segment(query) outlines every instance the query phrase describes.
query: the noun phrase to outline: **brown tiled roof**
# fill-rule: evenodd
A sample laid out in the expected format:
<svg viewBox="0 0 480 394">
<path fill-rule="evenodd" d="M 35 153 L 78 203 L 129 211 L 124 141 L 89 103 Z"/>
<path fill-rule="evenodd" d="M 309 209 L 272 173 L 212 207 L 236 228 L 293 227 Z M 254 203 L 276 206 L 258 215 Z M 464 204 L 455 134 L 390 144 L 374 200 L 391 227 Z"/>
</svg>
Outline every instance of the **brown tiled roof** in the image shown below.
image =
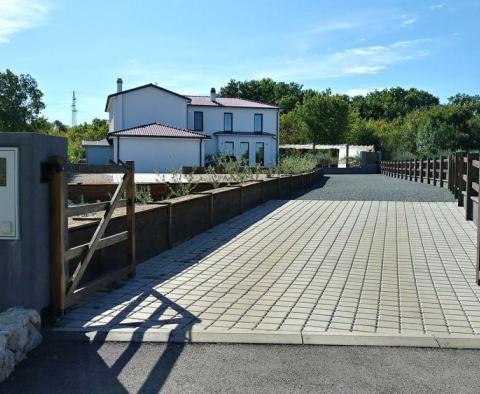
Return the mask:
<svg viewBox="0 0 480 394">
<path fill-rule="evenodd" d="M 212 102 L 210 96 L 185 96 L 190 99 L 189 105 L 196 106 L 234 107 L 243 108 L 275 109 L 280 108 L 273 105 L 261 103 L 249 100 L 238 98 L 221 97 L 217 97 L 216 101 Z"/>
<path fill-rule="evenodd" d="M 154 123 L 121 130 L 112 132 L 108 135 L 113 136 L 125 136 L 152 137 L 175 138 L 209 138 L 207 135 L 200 133 L 184 129 L 177 128 L 157 123 Z"/>
</svg>

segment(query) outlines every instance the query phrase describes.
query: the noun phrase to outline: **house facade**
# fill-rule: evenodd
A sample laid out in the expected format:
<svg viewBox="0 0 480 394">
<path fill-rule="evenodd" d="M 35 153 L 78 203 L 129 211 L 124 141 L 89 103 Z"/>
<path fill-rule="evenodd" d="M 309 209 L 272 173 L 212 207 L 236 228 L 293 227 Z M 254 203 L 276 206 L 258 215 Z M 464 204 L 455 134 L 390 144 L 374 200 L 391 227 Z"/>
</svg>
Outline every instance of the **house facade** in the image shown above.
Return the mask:
<svg viewBox="0 0 480 394">
<path fill-rule="evenodd" d="M 120 78 L 117 82 L 117 93 L 108 96 L 105 110 L 109 113 L 109 138 L 113 143 L 113 157 L 115 161 L 135 160 L 137 172 L 168 172 L 179 169 L 183 166 L 203 166 L 219 154 L 231 156 L 250 166 L 272 167 L 276 164 L 278 156 L 279 126 L 279 107 L 237 98 L 218 97 L 213 87 L 209 96 L 185 96 L 152 84 L 145 85 L 127 90 L 122 90 L 122 82 Z"/>
</svg>

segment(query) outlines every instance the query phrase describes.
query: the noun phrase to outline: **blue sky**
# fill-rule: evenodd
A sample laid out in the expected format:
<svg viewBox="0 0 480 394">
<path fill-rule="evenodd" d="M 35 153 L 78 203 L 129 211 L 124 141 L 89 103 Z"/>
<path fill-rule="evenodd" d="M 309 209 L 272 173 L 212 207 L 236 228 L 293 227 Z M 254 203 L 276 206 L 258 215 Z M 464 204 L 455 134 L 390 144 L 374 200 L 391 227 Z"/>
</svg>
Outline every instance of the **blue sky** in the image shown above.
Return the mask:
<svg viewBox="0 0 480 394">
<path fill-rule="evenodd" d="M 480 0 L 408 0 L 338 1 L 311 0 L 240 1 L 138 0 L 69 1 L 63 0 L 0 0 L 0 70 L 10 69 L 16 73 L 29 73 L 39 82 L 47 107 L 44 113 L 50 120 L 59 119 L 69 124 L 72 89 L 77 92 L 78 121 L 89 121 L 94 117 L 106 118 L 104 107 L 106 96 L 115 91 L 116 77 L 123 77 L 125 89 L 152 82 L 184 94 L 208 94 L 211 86 L 219 88 L 233 78 L 240 80 L 265 77 L 302 83 L 306 88 L 323 89 L 331 87 L 333 91 L 350 94 L 363 94 L 371 90 L 394 86 L 415 87 L 431 91 L 443 101 L 456 92 L 480 94 L 480 29 L 479 24 Z"/>
</svg>

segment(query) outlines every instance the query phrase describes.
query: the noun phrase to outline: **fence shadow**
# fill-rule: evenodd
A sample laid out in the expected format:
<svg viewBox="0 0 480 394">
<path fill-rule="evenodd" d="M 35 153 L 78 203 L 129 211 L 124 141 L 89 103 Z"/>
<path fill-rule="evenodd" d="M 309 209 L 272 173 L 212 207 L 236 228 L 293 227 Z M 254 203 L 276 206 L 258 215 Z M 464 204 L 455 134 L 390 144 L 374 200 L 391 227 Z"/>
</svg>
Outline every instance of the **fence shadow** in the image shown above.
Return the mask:
<svg viewBox="0 0 480 394">
<path fill-rule="evenodd" d="M 139 392 L 157 392 L 162 388 L 185 346 L 191 339 L 191 332 L 194 325 L 202 320 L 155 289 L 161 284 L 197 263 L 220 248 L 254 224 L 281 208 L 289 202 L 285 200 L 271 200 L 207 231 L 141 264 L 137 269 L 137 276 L 131 280 L 125 280 L 98 292 L 75 309 L 67 313 L 65 320 L 66 326 L 74 321 L 79 330 L 84 332 L 85 340 L 91 341 L 90 352 L 97 355 L 96 368 L 103 363 L 108 370 L 106 376 L 120 384 L 116 378 L 138 352 L 143 341 L 148 341 L 148 336 L 152 330 L 173 327 L 170 332 L 167 346 L 144 382 Z M 105 365 L 98 352 L 111 331 L 129 328 L 130 341 L 127 346 L 111 366 Z M 163 268 L 152 270 L 147 267 L 153 259 L 169 260 L 171 255 L 178 252 L 178 248 L 182 249 L 183 259 L 172 261 Z M 88 324 L 94 316 L 109 315 L 113 309 L 112 318 L 106 318 L 104 325 L 101 320 L 93 325 Z M 149 306 L 148 316 L 132 318 L 133 314 L 145 306 Z M 164 315 L 167 310 L 176 312 L 175 316 L 169 318 Z M 55 339 L 54 333 L 49 338 Z M 84 312 L 88 310 L 90 314 Z"/>
</svg>

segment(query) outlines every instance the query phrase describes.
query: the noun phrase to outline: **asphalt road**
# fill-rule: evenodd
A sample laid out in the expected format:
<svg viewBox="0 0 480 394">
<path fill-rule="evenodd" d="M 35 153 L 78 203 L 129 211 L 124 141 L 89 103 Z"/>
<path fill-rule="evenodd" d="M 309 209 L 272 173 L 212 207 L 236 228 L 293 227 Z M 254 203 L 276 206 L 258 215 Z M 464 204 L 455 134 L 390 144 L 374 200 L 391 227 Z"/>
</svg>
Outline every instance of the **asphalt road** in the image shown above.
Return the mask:
<svg viewBox="0 0 480 394">
<path fill-rule="evenodd" d="M 480 352 L 473 350 L 451 350 L 408 348 L 271 345 L 228 345 L 202 344 L 186 345 L 106 343 L 102 345 L 83 342 L 49 342 L 42 345 L 18 366 L 12 377 L 0 385 L 0 393 L 50 393 L 154 393 L 158 392 L 185 393 L 214 393 L 227 392 L 236 393 L 333 392 L 356 393 L 378 392 L 387 393 L 401 392 L 424 393 L 478 393 L 480 385 Z"/>
<path fill-rule="evenodd" d="M 366 175 L 338 175 L 326 175 L 309 190 L 294 195 L 295 198 L 307 200 L 354 200 L 393 201 L 422 201 L 443 202 L 454 201 L 453 195 L 445 188 L 435 187 L 431 185 L 389 177 L 380 174 Z"/>
</svg>

